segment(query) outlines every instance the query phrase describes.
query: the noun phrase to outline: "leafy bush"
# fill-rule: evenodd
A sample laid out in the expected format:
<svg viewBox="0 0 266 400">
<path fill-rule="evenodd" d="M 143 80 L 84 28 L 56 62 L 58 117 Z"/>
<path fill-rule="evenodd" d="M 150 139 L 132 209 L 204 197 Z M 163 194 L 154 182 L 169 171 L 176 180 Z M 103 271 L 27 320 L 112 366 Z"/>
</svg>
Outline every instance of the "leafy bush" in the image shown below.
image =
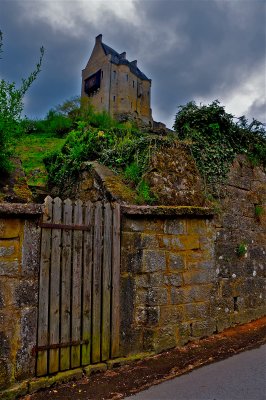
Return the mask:
<svg viewBox="0 0 266 400">
<path fill-rule="evenodd" d="M 137 130 L 130 123 L 120 124 L 105 113 L 93 113 L 91 110 L 87 121 L 81 121 L 77 122 L 77 127 L 68 134 L 66 141 L 61 150 L 50 154 L 44 160 L 48 172 L 50 185 L 58 186 L 62 191 L 65 186 L 70 184 L 69 181 L 74 181 L 78 174 L 82 162 L 97 160 L 101 163 L 122 174 L 128 183 L 137 188 L 141 181 L 144 173 L 148 167 L 151 155 L 158 146 L 164 145 L 168 141 L 159 137 L 153 137 Z M 152 197 L 143 183 L 139 188 L 143 199 L 147 198 L 150 201 Z"/>
<path fill-rule="evenodd" d="M 174 128 L 179 138 L 187 143 L 195 160 L 207 187 L 213 188 L 225 180 L 231 164 L 237 153 L 245 153 L 254 163 L 258 163 L 266 166 L 266 134 L 264 125 L 258 121 L 254 120 L 249 125 L 247 119 L 243 116 L 238 118 L 236 122 L 234 116 L 226 112 L 217 99 L 209 105 L 205 105 L 197 106 L 193 101 L 184 106 L 180 106 L 175 118 Z"/>
<path fill-rule="evenodd" d="M 20 121 L 21 113 L 23 109 L 23 99 L 25 94 L 40 72 L 44 51 L 42 46 L 40 50 L 41 53 L 39 61 L 36 66 L 34 71 L 26 79 L 22 79 L 21 87 L 17 89 L 14 83 L 7 82 L 3 79 L 0 80 L 0 171 L 4 172 L 8 172 L 11 167 L 10 156 L 12 155 L 13 151 L 12 145 L 14 136 L 19 133 L 21 127 L 19 123 Z M 0 30 L 0 52 L 2 52 L 2 33 Z"/>
</svg>

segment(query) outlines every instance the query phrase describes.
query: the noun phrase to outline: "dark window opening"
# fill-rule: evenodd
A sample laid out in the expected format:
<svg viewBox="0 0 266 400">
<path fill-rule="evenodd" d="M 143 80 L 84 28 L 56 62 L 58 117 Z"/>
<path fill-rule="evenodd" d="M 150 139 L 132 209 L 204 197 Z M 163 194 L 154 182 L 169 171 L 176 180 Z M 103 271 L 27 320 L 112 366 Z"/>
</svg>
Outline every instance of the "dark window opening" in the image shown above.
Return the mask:
<svg viewBox="0 0 266 400">
<path fill-rule="evenodd" d="M 135 86 L 135 81 L 133 79 L 133 89 Z"/>
<path fill-rule="evenodd" d="M 100 90 L 101 76 L 101 70 L 98 70 L 96 73 L 88 77 L 84 82 L 84 90 L 86 94 L 90 96 L 96 93 L 99 88 Z"/>
<path fill-rule="evenodd" d="M 113 96 L 113 100 L 115 103 L 116 98 L 117 97 Z"/>
<path fill-rule="evenodd" d="M 128 78 L 128 73 L 126 76 L 126 80 L 128 81 L 129 77 Z"/>
</svg>

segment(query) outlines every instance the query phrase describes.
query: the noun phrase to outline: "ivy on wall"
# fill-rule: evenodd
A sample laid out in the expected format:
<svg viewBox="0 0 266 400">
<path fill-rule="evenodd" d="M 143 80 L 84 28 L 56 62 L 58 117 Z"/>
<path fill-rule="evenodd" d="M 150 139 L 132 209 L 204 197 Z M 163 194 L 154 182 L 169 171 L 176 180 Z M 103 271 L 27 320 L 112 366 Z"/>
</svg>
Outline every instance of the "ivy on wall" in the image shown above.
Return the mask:
<svg viewBox="0 0 266 400">
<path fill-rule="evenodd" d="M 224 107 L 221 106 L 218 100 L 214 100 L 210 105 L 202 105 L 198 106 L 195 102 L 190 102 L 183 106 L 180 106 L 175 118 L 174 128 L 179 138 L 188 145 L 194 158 L 205 183 L 205 187 L 213 189 L 218 187 L 219 184 L 224 182 L 232 162 L 237 154 L 245 153 L 253 163 L 262 165 L 266 168 L 266 133 L 264 124 L 253 119 L 250 124 L 244 116 L 236 119 L 232 115 L 225 112 Z"/>
</svg>

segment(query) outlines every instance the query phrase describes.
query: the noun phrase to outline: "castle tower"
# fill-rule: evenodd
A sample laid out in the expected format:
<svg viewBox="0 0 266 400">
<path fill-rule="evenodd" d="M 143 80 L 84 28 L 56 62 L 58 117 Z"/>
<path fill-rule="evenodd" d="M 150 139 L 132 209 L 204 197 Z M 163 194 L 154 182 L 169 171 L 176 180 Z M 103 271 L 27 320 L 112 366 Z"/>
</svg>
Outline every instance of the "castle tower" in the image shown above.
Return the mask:
<svg viewBox="0 0 266 400">
<path fill-rule="evenodd" d="M 132 119 L 141 120 L 146 126 L 152 126 L 152 111 L 150 107 L 151 89 L 151 80 L 138 68 L 136 60 L 129 62 L 126 57 L 126 52 L 118 53 L 110 47 L 102 42 L 102 36 L 101 34 L 96 37 L 94 47 L 88 62 L 85 68 L 82 72 L 82 87 L 81 96 L 90 98 L 91 103 L 97 111 L 106 111 L 112 116 L 120 120 L 127 119 Z"/>
</svg>

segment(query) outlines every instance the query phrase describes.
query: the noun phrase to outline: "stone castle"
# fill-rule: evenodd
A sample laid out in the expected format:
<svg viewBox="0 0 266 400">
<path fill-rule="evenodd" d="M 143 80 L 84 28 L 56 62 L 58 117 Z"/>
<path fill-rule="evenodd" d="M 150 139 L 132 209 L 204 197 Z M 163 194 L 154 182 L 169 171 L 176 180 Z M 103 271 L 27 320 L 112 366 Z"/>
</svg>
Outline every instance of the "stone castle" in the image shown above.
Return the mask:
<svg viewBox="0 0 266 400">
<path fill-rule="evenodd" d="M 126 51 L 120 54 L 102 42 L 102 33 L 96 37 L 95 44 L 92 53 L 86 66 L 82 73 L 82 88 L 81 95 L 83 98 L 89 96 L 92 105 L 99 111 L 106 111 L 111 115 L 121 121 L 130 120 L 136 120 L 149 127 L 153 126 L 152 111 L 150 106 L 151 90 L 151 81 L 137 66 L 137 60 L 129 62 L 126 58 Z"/>
</svg>

